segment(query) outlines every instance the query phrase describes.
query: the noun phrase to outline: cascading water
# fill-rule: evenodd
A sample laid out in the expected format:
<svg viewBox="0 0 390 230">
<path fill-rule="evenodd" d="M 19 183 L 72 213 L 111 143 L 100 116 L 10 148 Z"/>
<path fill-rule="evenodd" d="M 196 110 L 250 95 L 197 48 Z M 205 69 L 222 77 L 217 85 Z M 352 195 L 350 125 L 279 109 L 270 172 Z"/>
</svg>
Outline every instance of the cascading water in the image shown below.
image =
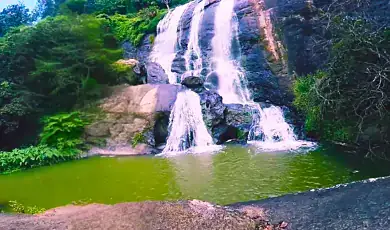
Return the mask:
<svg viewBox="0 0 390 230">
<path fill-rule="evenodd" d="M 223 101 L 225 104 L 232 103 L 238 103 L 243 104 L 250 101 L 250 95 L 245 83 L 244 82 L 244 74 L 240 69 L 237 61 L 232 59 L 231 49 L 232 47 L 232 40 L 237 38 L 238 24 L 234 12 L 234 0 L 222 0 L 219 4 L 215 14 L 215 34 L 212 40 L 212 48 L 213 52 L 212 61 L 214 66 L 214 70 L 218 76 L 218 93 L 223 97 Z"/>
<path fill-rule="evenodd" d="M 177 78 L 176 74 L 171 71 L 172 63 L 176 55 L 177 37 L 178 27 L 181 17 L 189 4 L 184 4 L 186 5 L 179 6 L 174 9 L 169 11 L 167 15 L 160 21 L 157 27 L 157 36 L 154 43 L 153 49 L 149 57 L 151 61 L 159 63 L 163 68 L 168 76 L 170 84 L 177 84 Z"/>
<path fill-rule="evenodd" d="M 246 85 L 244 74 L 241 70 L 238 59 L 234 60 L 231 53 L 233 40 L 238 41 L 238 22 L 234 12 L 234 0 L 222 0 L 217 7 L 215 18 L 215 35 L 212 42 L 214 70 L 218 76 L 218 92 L 223 98 L 223 103 L 232 103 L 247 104 L 251 106 L 253 111 L 253 117 L 252 126 L 248 138 L 249 141 L 257 145 L 262 149 L 267 150 L 277 150 L 296 149 L 302 146 L 314 146 L 311 142 L 298 141 L 291 126 L 285 120 L 281 108 L 274 106 L 268 108 L 262 109 L 259 104 L 255 103 L 250 99 L 251 97 Z"/>
<path fill-rule="evenodd" d="M 212 40 L 212 72 L 218 76 L 218 92 L 223 98 L 224 104 L 233 103 L 246 104 L 251 106 L 253 111 L 253 120 L 251 129 L 248 137 L 249 141 L 266 150 L 278 150 L 295 149 L 305 145 L 314 145 L 309 142 L 298 141 L 291 126 L 285 120 L 281 108 L 274 106 L 262 109 L 259 104 L 253 102 L 248 89 L 245 76 L 240 66 L 240 55 L 232 52 L 234 44 L 238 43 L 238 20 L 234 12 L 234 0 L 221 0 L 215 12 L 214 36 Z M 169 125 L 170 132 L 165 149 L 163 150 L 164 154 L 182 152 L 189 149 L 193 152 L 209 150 L 208 146 L 213 146 L 213 140 L 204 123 L 198 94 L 190 90 L 179 92 L 171 114 Z M 160 64 L 168 74 L 170 83 L 174 84 L 178 83 L 177 75 L 170 70 L 178 48 L 178 28 L 180 20 L 188 5 L 194 2 L 176 8 L 168 13 L 158 26 L 158 33 L 150 59 Z M 184 55 L 187 72 L 182 76 L 193 75 L 199 75 L 202 68 L 202 55 L 199 45 L 199 34 L 206 1 L 198 1 L 193 12 L 187 49 Z"/>
<path fill-rule="evenodd" d="M 201 50 L 199 46 L 199 33 L 202 19 L 204 14 L 205 0 L 198 2 L 193 12 L 190 30 L 188 45 L 187 49 L 185 53 L 184 57 L 186 61 L 186 71 L 187 71 L 185 75 L 199 76 L 202 69 L 202 61 Z"/>
<path fill-rule="evenodd" d="M 203 118 L 199 95 L 189 89 L 178 93 L 176 100 L 170 115 L 169 128 L 170 132 L 166 146 L 162 153 L 170 155 L 177 153 L 183 152 L 189 149 L 193 152 L 198 152 L 210 150 L 209 146 L 213 146 L 213 140 L 209 133 L 205 124 Z M 169 78 L 169 81 L 172 85 L 178 83 L 176 74 L 171 71 L 171 67 L 177 51 L 178 33 L 177 33 L 180 20 L 188 5 L 193 3 L 191 3 L 178 7 L 168 13 L 158 25 L 157 35 L 153 49 L 149 60 L 159 63 L 163 67 Z M 201 54 L 198 42 L 200 23 L 203 16 L 203 11 L 205 2 L 201 1 L 195 8 L 191 24 L 191 29 L 188 49 L 185 54 L 186 64 L 186 69 L 199 73 L 202 65 Z"/>
<path fill-rule="evenodd" d="M 207 150 L 207 147 L 213 145 L 213 140 L 209 133 L 203 120 L 202 110 L 200 104 L 200 98 L 198 94 L 190 90 L 186 90 L 178 93 L 177 97 L 170 115 L 169 128 L 170 132 L 166 146 L 163 151 L 163 154 L 179 153 L 191 148 L 192 152 L 199 152 Z"/>
</svg>

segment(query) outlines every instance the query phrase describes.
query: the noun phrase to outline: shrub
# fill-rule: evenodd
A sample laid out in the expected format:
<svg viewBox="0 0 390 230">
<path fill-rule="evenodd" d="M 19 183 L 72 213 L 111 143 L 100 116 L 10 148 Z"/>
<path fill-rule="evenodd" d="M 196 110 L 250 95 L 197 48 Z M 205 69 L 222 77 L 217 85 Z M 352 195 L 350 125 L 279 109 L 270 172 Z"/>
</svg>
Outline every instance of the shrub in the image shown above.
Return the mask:
<svg viewBox="0 0 390 230">
<path fill-rule="evenodd" d="M 0 152 L 0 173 L 8 173 L 24 169 L 34 168 L 35 167 L 54 164 L 60 162 L 72 159 L 74 159 L 76 156 L 74 152 L 64 151 L 60 151 L 56 149 L 49 147 L 45 145 L 34 146 L 22 149 L 15 149 L 9 152 Z"/>
<path fill-rule="evenodd" d="M 122 41 L 126 40 L 130 41 L 133 45 L 138 46 L 141 42 L 145 35 L 149 33 L 155 33 L 157 28 L 158 22 L 163 18 L 166 13 L 166 10 L 161 10 L 154 6 L 140 10 L 137 14 L 128 15 L 128 16 L 117 14 L 110 17 L 108 21 L 109 26 L 112 28 L 113 32 L 118 40 Z"/>
<path fill-rule="evenodd" d="M 45 144 L 49 146 L 54 147 L 61 151 L 66 151 L 75 152 L 78 147 L 82 144 L 81 136 L 86 125 L 90 123 L 83 117 L 81 113 L 77 112 L 72 112 L 70 113 L 62 113 L 51 116 L 45 117 L 43 120 L 44 127 L 42 132 L 40 136 L 41 138 L 41 144 Z"/>
</svg>

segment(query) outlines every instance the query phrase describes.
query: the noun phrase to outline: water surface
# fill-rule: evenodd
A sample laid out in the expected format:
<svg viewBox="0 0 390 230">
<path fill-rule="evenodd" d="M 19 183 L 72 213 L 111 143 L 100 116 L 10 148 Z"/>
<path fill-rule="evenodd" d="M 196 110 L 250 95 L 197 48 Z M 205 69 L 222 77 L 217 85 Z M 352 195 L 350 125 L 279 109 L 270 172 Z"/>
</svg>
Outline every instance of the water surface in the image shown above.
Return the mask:
<svg viewBox="0 0 390 230">
<path fill-rule="evenodd" d="M 128 201 L 160 200 L 199 199 L 224 205 L 232 203 L 259 199 L 334 185 L 374 177 L 390 175 L 390 170 L 386 162 L 374 162 L 368 159 L 364 160 L 333 148 L 323 148 L 307 153 L 259 153 L 251 148 L 239 146 L 228 146 L 219 153 L 215 154 L 183 155 L 169 158 L 157 157 L 132 157 L 110 158 L 97 157 L 54 165 L 0 176 L 0 206 L 11 200 L 16 200 L 24 205 L 48 208 L 64 205 L 77 201 L 97 202 L 109 204 Z"/>
</svg>

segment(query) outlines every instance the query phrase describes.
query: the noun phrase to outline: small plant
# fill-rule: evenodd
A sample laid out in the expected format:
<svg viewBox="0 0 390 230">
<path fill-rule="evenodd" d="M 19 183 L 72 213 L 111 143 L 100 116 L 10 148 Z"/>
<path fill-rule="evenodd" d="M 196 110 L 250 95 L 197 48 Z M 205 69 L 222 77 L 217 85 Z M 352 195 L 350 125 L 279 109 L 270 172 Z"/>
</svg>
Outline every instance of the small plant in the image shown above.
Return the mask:
<svg viewBox="0 0 390 230">
<path fill-rule="evenodd" d="M 132 146 L 133 148 L 137 146 L 137 145 L 141 143 L 145 143 L 146 140 L 145 139 L 144 133 L 142 132 L 138 132 L 140 133 L 135 134 L 132 140 Z"/>
<path fill-rule="evenodd" d="M 150 44 L 154 44 L 155 40 L 155 36 L 154 35 L 150 35 L 149 38 L 149 40 Z"/>
<path fill-rule="evenodd" d="M 245 140 L 247 136 L 246 133 L 239 129 L 237 129 L 237 133 L 236 133 L 238 141 L 239 140 Z"/>
<path fill-rule="evenodd" d="M 13 212 L 17 213 L 32 214 L 37 214 L 42 213 L 46 211 L 46 209 L 37 207 L 38 206 L 25 206 L 22 204 L 16 201 L 9 201 L 9 207 L 11 208 Z"/>
<path fill-rule="evenodd" d="M 10 152 L 0 152 L 0 173 L 9 173 L 20 170 L 32 168 L 40 166 L 48 165 L 76 158 L 74 152 L 64 151 L 60 151 L 56 149 L 43 145 L 38 146 L 32 146 L 27 148 L 21 149 L 15 149 Z"/>
</svg>

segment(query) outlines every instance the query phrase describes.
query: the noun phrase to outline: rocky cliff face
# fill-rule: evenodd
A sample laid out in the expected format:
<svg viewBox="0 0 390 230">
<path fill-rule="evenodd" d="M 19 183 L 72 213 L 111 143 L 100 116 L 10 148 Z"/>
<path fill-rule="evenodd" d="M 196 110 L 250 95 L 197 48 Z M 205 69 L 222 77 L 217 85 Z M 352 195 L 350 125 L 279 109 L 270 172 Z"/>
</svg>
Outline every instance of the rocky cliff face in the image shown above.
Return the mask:
<svg viewBox="0 0 390 230">
<path fill-rule="evenodd" d="M 167 131 L 169 114 L 176 99 L 177 93 L 181 90 L 183 86 L 166 84 L 145 84 L 137 86 L 120 86 L 113 89 L 113 94 L 102 102 L 100 106 L 103 114 L 96 121 L 87 127 L 85 132 L 86 140 L 94 144 L 97 140 L 101 140 L 106 143 L 101 147 L 107 147 L 113 149 L 125 147 L 129 149 L 123 151 L 131 152 L 131 146 L 138 142 L 140 143 L 144 142 L 151 147 L 155 147 L 164 142 L 168 135 Z M 140 152 L 135 151 L 135 154 L 146 154 L 154 152 L 150 149 L 141 147 Z M 97 153 L 103 153 L 100 149 L 92 149 Z"/>
<path fill-rule="evenodd" d="M 299 137 L 303 137 L 302 130 L 303 121 L 296 114 L 295 110 L 291 106 L 293 99 L 291 88 L 293 79 L 316 71 L 324 66 L 329 55 L 330 39 L 324 31 L 326 24 L 323 20 L 324 12 L 330 11 L 334 13 L 341 12 L 364 11 L 367 16 L 384 25 L 389 25 L 390 19 L 390 2 L 386 0 L 345 0 L 339 1 L 325 0 L 235 0 L 234 10 L 235 14 L 233 20 L 238 21 L 237 37 L 233 36 L 230 51 L 235 60 L 239 61 L 245 75 L 247 85 L 254 101 L 259 103 L 263 106 L 270 104 L 282 106 L 287 120 L 296 127 L 296 133 Z M 214 142 L 219 144 L 231 139 L 241 139 L 246 140 L 252 120 L 250 107 L 235 104 L 229 105 L 223 104 L 221 96 L 216 93 L 219 77 L 214 69 L 213 50 L 213 40 L 215 33 L 216 8 L 222 4 L 222 0 L 203 0 L 190 2 L 181 17 L 177 31 L 176 55 L 172 63 L 171 70 L 180 77 L 183 86 L 166 86 L 156 91 L 171 90 L 171 96 L 165 99 L 172 105 L 179 89 L 190 88 L 200 95 L 203 117 L 207 127 L 214 138 Z M 133 125 L 115 125 L 108 122 L 111 127 L 120 127 L 116 130 L 125 130 L 126 135 L 119 131 L 114 136 L 111 132 L 111 140 L 130 141 L 135 132 L 130 132 L 124 127 L 130 127 L 138 132 L 145 128 L 147 123 L 152 128 L 153 132 L 145 132 L 149 144 L 153 146 L 164 143 L 168 134 L 168 124 L 170 108 L 163 111 L 159 111 L 161 120 L 146 119 L 142 121 L 132 118 Z M 199 23 L 199 40 L 198 44 L 201 52 L 202 66 L 199 76 L 187 75 L 186 58 L 186 52 L 190 42 L 191 26 L 194 16 L 199 10 L 199 3 L 205 3 Z M 147 36 L 139 49 L 125 43 L 126 58 L 136 58 L 145 63 L 152 47 Z M 148 83 L 165 84 L 167 77 L 160 65 L 154 63 L 146 65 L 147 79 Z M 115 106 L 124 106 L 138 96 L 132 94 L 121 98 L 122 102 L 118 102 Z M 137 102 L 142 107 L 149 108 L 150 104 L 141 104 L 142 100 Z M 128 117 L 116 119 L 127 124 Z M 153 86 L 151 91 L 156 90 L 160 86 Z M 152 86 L 142 86 L 140 88 L 147 88 Z M 360 5 L 355 2 L 367 3 Z M 141 108 L 131 108 L 135 111 Z M 101 133 L 108 133 L 105 129 Z M 127 114 L 133 110 L 127 110 Z"/>
<path fill-rule="evenodd" d="M 349 11 L 357 6 L 354 0 L 344 0 L 340 1 L 326 0 L 236 0 L 234 9 L 239 23 L 238 34 L 238 44 L 240 49 L 232 48 L 234 57 L 238 55 L 248 83 L 254 102 L 267 102 L 277 105 L 285 105 L 290 106 L 293 99 L 291 88 L 293 78 L 314 72 L 323 66 L 329 55 L 329 46 L 320 46 L 316 45 L 321 37 L 325 25 L 321 21 L 321 16 L 324 10 Z M 211 72 L 212 39 L 215 31 L 214 24 L 216 10 L 221 0 L 205 0 L 204 14 L 201 20 L 200 29 L 199 45 L 202 53 L 203 66 L 201 77 L 207 82 L 206 76 Z M 198 2 L 194 0 L 187 8 L 181 18 L 178 30 L 180 34 L 178 38 L 177 54 L 172 65 L 172 71 L 180 75 L 186 71 L 184 55 L 188 45 L 191 22 L 194 10 Z M 368 0 L 358 2 L 367 2 L 368 4 L 356 9 L 366 13 L 368 17 L 373 17 L 381 23 L 390 23 L 390 5 L 388 0 Z M 146 60 L 145 57 L 151 45 L 146 37 L 144 44 L 137 51 L 132 47 L 125 47 L 127 57 L 136 57 Z M 213 78 L 212 74 L 208 77 Z"/>
</svg>

